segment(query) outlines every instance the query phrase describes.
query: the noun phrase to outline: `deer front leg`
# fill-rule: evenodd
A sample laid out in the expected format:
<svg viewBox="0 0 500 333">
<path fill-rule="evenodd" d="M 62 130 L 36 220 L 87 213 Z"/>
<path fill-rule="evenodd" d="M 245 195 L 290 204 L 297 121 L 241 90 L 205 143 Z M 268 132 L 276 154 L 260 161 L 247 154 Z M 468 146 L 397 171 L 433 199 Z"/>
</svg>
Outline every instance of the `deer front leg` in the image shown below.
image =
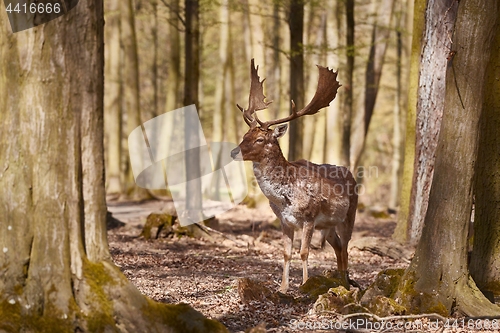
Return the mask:
<svg viewBox="0 0 500 333">
<path fill-rule="evenodd" d="M 309 249 L 314 229 L 314 223 L 312 222 L 305 222 L 303 226 L 303 230 L 302 237 L 300 254 L 303 266 L 303 284 L 307 281 L 308 277 L 308 259 Z"/>
<path fill-rule="evenodd" d="M 293 240 L 294 236 L 294 229 L 291 227 L 282 222 L 281 222 L 283 234 L 284 250 L 284 259 L 283 274 L 282 279 L 281 286 L 279 291 L 285 294 L 289 287 L 289 279 L 290 261 L 292 257 Z"/>
</svg>

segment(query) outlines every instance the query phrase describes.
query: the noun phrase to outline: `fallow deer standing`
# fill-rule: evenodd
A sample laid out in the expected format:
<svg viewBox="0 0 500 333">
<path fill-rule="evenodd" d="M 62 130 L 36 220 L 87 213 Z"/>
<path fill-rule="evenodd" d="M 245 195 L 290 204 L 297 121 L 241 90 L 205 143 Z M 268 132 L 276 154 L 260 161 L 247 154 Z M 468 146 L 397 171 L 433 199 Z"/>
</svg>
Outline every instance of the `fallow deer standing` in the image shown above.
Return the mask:
<svg viewBox="0 0 500 333">
<path fill-rule="evenodd" d="M 328 105 L 335 97 L 340 84 L 337 80 L 337 73 L 319 65 L 319 77 L 317 90 L 309 105 L 297 112 L 292 100 L 292 114 L 285 118 L 263 122 L 258 117 L 256 112 L 267 108 L 271 102 L 264 102 L 263 81 L 260 80 L 252 58 L 251 67 L 251 84 L 248 109 L 237 106 L 243 113 L 243 118 L 250 128 L 240 145 L 231 152 L 231 157 L 252 161 L 254 173 L 261 190 L 269 200 L 271 208 L 280 220 L 284 237 L 284 267 L 280 292 L 286 292 L 289 286 L 289 270 L 295 229 L 303 228 L 300 253 L 303 264 L 303 284 L 308 280 L 307 262 L 310 244 L 314 229 L 322 230 L 322 247 L 326 240 L 335 250 L 338 268 L 345 286 L 349 287 L 347 246 L 351 236 L 355 219 L 358 197 L 356 191 L 356 183 L 350 171 L 345 167 L 326 164 L 319 165 L 305 160 L 288 162 L 281 151 L 278 141 L 286 132 L 288 125 L 271 126 L 285 123 L 305 115 L 312 115 Z"/>
</svg>

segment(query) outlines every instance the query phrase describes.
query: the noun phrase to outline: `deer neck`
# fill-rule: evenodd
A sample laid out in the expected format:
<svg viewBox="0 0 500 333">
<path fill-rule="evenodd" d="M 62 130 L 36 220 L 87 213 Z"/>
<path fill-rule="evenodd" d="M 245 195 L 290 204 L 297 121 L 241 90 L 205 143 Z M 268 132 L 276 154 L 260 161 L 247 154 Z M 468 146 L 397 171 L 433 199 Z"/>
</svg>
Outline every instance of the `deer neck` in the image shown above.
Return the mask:
<svg viewBox="0 0 500 333">
<path fill-rule="evenodd" d="M 254 161 L 253 164 L 253 171 L 260 188 L 266 197 L 272 202 L 276 204 L 286 200 L 285 196 L 286 188 L 291 184 L 287 180 L 290 167 L 293 167 L 285 158 L 279 146 L 278 149 L 267 154 L 258 162 Z"/>
</svg>

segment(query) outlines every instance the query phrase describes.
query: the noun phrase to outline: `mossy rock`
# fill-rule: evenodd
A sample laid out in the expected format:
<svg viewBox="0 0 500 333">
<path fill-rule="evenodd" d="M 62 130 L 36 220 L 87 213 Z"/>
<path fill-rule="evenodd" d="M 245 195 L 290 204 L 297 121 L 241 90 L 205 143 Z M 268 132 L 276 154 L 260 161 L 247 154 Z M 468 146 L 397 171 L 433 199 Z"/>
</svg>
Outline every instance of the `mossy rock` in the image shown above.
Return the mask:
<svg viewBox="0 0 500 333">
<path fill-rule="evenodd" d="M 330 288 L 327 293 L 320 295 L 314 304 L 313 309 L 316 313 L 320 313 L 326 311 L 332 311 L 344 314 L 363 312 L 365 311 L 362 307 L 357 304 L 359 296 L 359 289 L 347 290 L 344 286 L 339 286 L 334 288 Z"/>
<path fill-rule="evenodd" d="M 299 287 L 299 291 L 304 294 L 308 295 L 314 301 L 321 295 L 327 293 L 331 288 L 335 288 L 344 285 L 342 279 L 338 276 L 326 276 L 321 275 L 317 276 L 313 276 L 308 279 L 305 284 L 304 284 Z"/>
<path fill-rule="evenodd" d="M 162 213 L 152 213 L 147 216 L 146 222 L 141 233 L 141 236 L 148 240 L 151 239 L 151 233 L 153 228 L 157 228 L 156 234 L 155 238 L 158 238 L 163 229 L 168 235 L 172 230 L 173 225 L 177 217 L 170 214 Z"/>
<path fill-rule="evenodd" d="M 406 313 L 406 309 L 404 306 L 400 305 L 393 299 L 380 295 L 370 299 L 370 300 L 365 306 L 370 312 L 378 316 L 383 317 L 395 315 L 402 315 Z"/>
<path fill-rule="evenodd" d="M 374 298 L 378 296 L 382 296 L 390 298 L 393 298 L 395 292 L 396 292 L 401 279 L 405 271 L 404 269 L 387 269 L 378 273 L 378 274 L 375 280 L 367 289 L 364 293 L 360 301 L 361 305 L 365 306 Z"/>
</svg>

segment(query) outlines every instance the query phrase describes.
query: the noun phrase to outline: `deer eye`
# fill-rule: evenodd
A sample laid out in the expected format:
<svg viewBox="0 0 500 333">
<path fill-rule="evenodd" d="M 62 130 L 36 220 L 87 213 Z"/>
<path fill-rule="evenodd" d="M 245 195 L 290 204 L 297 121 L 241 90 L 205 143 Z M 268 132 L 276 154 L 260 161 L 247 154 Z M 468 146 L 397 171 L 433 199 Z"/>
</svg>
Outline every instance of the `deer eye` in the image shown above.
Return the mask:
<svg viewBox="0 0 500 333">
<path fill-rule="evenodd" d="M 262 138 L 257 138 L 255 142 L 256 143 L 260 143 L 264 142 L 264 139 Z"/>
</svg>

